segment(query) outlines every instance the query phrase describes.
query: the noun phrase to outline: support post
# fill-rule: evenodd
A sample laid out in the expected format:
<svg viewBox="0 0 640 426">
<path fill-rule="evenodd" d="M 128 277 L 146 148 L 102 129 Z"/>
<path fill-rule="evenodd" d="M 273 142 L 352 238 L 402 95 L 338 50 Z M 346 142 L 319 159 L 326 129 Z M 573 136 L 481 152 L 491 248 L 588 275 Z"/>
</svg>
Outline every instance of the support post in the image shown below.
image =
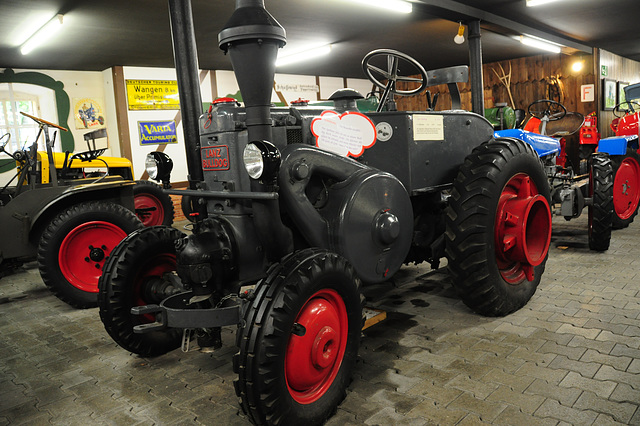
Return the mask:
<svg viewBox="0 0 640 426">
<path fill-rule="evenodd" d="M 176 70 L 185 145 L 187 165 L 189 174 L 189 189 L 197 189 L 197 183 L 204 180 L 200 157 L 199 126 L 198 120 L 202 112 L 202 102 L 198 72 L 197 52 L 191 5 L 191 0 L 168 0 L 175 66 Z"/>
<path fill-rule="evenodd" d="M 472 100 L 472 111 L 480 115 L 484 116 L 484 93 L 482 67 L 482 52 L 481 39 L 480 20 L 468 21 L 469 37 L 468 35 L 470 64 L 470 77 Z"/>
</svg>

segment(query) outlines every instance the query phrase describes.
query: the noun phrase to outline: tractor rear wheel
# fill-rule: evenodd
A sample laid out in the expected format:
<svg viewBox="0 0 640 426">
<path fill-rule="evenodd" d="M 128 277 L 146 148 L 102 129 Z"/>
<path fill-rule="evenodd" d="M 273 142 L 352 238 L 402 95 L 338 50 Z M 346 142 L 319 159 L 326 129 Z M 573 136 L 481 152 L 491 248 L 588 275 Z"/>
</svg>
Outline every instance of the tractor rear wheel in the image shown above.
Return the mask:
<svg viewBox="0 0 640 426">
<path fill-rule="evenodd" d="M 634 149 L 628 149 L 626 155 L 622 156 L 611 156 L 614 174 L 613 195 L 614 212 L 612 220 L 613 225 L 613 229 L 620 229 L 628 227 L 633 221 L 638 212 L 638 208 L 640 201 L 640 156 Z"/>
<path fill-rule="evenodd" d="M 134 188 L 134 201 L 136 214 L 144 226 L 156 226 L 160 225 L 171 226 L 174 218 L 174 207 L 170 196 L 164 192 L 160 186 L 150 181 L 136 181 Z"/>
<path fill-rule="evenodd" d="M 500 316 L 508 314 L 524 306 L 535 292 L 544 270 L 551 238 L 550 190 L 541 162 L 531 146 L 515 139 L 501 139 L 476 147 L 460 168 L 453 187 L 446 213 L 446 228 L 445 239 L 449 270 L 456 290 L 466 305 L 480 314 L 490 316 Z"/>
<path fill-rule="evenodd" d="M 96 201 L 76 204 L 54 217 L 42 234 L 37 253 L 37 259 L 41 276 L 44 282 L 57 297 L 76 308 L 87 308 L 97 306 L 98 280 L 102 273 L 103 266 L 119 242 L 142 225 L 132 212 L 117 204 Z"/>
<path fill-rule="evenodd" d="M 362 304 L 364 299 L 360 292 L 360 282 L 347 260 L 334 253 L 317 249 L 306 249 L 293 254 L 271 267 L 266 276 L 255 288 L 255 296 L 245 310 L 237 335 L 238 352 L 234 357 L 233 365 L 238 378 L 234 383 L 243 410 L 254 424 L 300 424 L 309 425 L 322 424 L 336 409 L 345 396 L 357 355 L 362 324 Z"/>
<path fill-rule="evenodd" d="M 141 229 L 128 236 L 113 252 L 111 257 L 106 264 L 99 285 L 98 303 L 100 312 L 100 317 L 109 335 L 122 347 L 127 350 L 142 356 L 157 356 L 168 352 L 180 346 L 182 334 L 176 328 L 139 334 L 133 332 L 133 326 L 154 322 L 156 318 L 152 315 L 131 315 L 131 307 L 160 303 L 165 298 L 180 290 L 177 285 L 179 279 L 171 279 L 176 269 L 176 258 L 175 241 L 185 235 L 172 227 L 151 227 Z"/>
<path fill-rule="evenodd" d="M 595 153 L 590 158 L 589 189 L 589 197 L 593 198 L 588 210 L 588 231 L 589 249 L 596 251 L 605 251 L 609 248 L 611 236 L 613 218 L 614 214 L 613 201 L 613 170 L 610 158 L 607 154 L 599 153 Z"/>
</svg>

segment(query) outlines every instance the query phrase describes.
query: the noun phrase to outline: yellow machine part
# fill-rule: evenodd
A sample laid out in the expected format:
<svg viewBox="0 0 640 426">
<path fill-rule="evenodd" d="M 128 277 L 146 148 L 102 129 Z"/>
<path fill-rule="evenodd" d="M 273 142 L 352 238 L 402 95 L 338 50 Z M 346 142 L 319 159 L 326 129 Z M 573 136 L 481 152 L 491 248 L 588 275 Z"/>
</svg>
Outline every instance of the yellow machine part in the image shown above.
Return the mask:
<svg viewBox="0 0 640 426">
<path fill-rule="evenodd" d="M 86 162 L 79 159 L 74 159 L 71 165 L 71 169 L 79 169 L 92 168 L 97 169 L 102 168 L 106 168 L 104 163 L 100 160 L 106 161 L 110 168 L 129 168 L 131 171 L 131 176 L 133 176 L 133 167 L 131 161 L 125 158 L 117 157 L 100 156 L 98 160 L 90 161 Z M 40 167 L 41 179 L 42 183 L 50 183 L 50 178 L 49 163 L 47 153 L 43 151 L 38 151 L 38 160 Z M 61 170 L 63 166 L 66 153 L 54 152 L 53 155 L 55 166 L 57 170 Z M 72 154 L 68 155 L 70 159 Z"/>
</svg>

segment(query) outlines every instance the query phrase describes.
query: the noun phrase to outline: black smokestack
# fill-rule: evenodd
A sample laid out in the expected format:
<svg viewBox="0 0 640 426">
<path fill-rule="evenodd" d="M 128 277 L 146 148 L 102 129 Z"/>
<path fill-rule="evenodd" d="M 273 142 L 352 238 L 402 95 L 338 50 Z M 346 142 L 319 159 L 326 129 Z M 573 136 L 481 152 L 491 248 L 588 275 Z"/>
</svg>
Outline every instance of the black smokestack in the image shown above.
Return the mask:
<svg viewBox="0 0 640 426">
<path fill-rule="evenodd" d="M 219 34 L 219 47 L 230 55 L 231 62 L 241 91 L 246 110 L 247 124 L 249 136 L 249 141 L 262 140 L 271 140 L 271 120 L 270 115 L 271 95 L 275 72 L 275 64 L 278 49 L 286 44 L 286 34 L 284 29 L 265 8 L 263 0 L 236 0 L 236 9 L 224 28 Z"/>
</svg>

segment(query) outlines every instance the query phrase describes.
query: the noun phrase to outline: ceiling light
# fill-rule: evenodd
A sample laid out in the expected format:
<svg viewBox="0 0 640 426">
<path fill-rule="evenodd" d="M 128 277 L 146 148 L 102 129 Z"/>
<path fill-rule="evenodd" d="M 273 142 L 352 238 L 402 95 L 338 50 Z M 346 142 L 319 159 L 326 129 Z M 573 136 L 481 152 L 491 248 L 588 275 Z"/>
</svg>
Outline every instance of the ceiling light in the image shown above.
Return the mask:
<svg viewBox="0 0 640 426">
<path fill-rule="evenodd" d="M 407 14 L 412 12 L 412 4 L 406 1 L 400 0 L 349 0 L 349 1 L 363 4 L 363 5 L 381 8 L 399 13 L 403 13 Z"/>
<path fill-rule="evenodd" d="M 561 53 L 562 49 L 561 50 L 561 45 L 554 43 L 538 38 L 530 36 L 521 35 L 519 39 L 522 44 L 551 52 L 556 53 Z"/>
<path fill-rule="evenodd" d="M 20 50 L 23 55 L 26 55 L 41 44 L 51 39 L 52 35 L 56 33 L 62 26 L 63 22 L 63 14 L 58 14 L 55 16 L 39 29 L 23 43 Z"/>
<path fill-rule="evenodd" d="M 454 42 L 457 44 L 461 44 L 464 43 L 464 27 L 460 21 L 457 34 L 454 38 Z"/>
<path fill-rule="evenodd" d="M 317 58 L 317 57 L 326 55 L 330 53 L 332 46 L 330 43 L 325 45 L 319 46 L 294 53 L 277 58 L 276 63 L 276 67 L 287 65 L 294 63 L 310 60 Z"/>
<path fill-rule="evenodd" d="M 529 7 L 533 7 L 548 3 L 556 1 L 559 1 L 557 0 L 526 0 L 526 6 Z"/>
</svg>

